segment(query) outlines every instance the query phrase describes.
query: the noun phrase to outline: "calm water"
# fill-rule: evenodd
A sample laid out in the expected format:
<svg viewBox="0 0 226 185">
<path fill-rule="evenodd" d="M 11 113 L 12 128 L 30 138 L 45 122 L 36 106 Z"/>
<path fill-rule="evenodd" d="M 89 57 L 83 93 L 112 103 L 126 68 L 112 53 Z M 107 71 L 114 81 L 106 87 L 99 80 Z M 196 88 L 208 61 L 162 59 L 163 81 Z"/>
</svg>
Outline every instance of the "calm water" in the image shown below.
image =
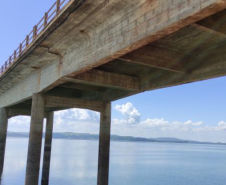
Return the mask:
<svg viewBox="0 0 226 185">
<path fill-rule="evenodd" d="M 110 185 L 226 185 L 226 146 L 208 145 L 177 144 L 155 143 L 144 143 L 112 142 L 111 147 L 110 176 Z M 92 141 L 60 140 L 55 139 L 53 142 L 53 148 L 51 166 L 50 185 L 96 185 L 97 171 L 98 141 Z M 7 143 L 5 166 L 1 185 L 23 185 L 25 176 L 26 160 L 28 139 L 20 139 L 8 138 Z"/>
</svg>

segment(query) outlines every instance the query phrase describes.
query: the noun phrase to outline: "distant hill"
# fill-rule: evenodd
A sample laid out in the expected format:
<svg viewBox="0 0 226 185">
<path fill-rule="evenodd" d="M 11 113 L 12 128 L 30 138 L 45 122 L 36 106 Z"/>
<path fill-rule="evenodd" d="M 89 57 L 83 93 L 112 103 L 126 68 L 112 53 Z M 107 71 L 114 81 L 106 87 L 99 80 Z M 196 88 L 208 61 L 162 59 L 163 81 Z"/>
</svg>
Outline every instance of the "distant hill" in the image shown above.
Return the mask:
<svg viewBox="0 0 226 185">
<path fill-rule="evenodd" d="M 111 140 L 113 141 L 117 141 L 136 142 L 150 142 L 169 143 L 182 143 L 201 144 L 215 144 L 226 145 L 226 143 L 219 143 L 205 142 L 201 142 L 188 140 L 184 140 L 176 138 L 165 137 L 155 138 L 143 138 L 139 137 L 125 136 L 111 135 Z M 99 139 L 99 135 L 97 134 L 79 133 L 67 132 L 63 133 L 53 133 L 53 138 L 58 139 L 62 139 L 81 140 L 97 140 Z M 8 132 L 8 137 L 14 137 L 27 138 L 29 137 L 29 133 L 23 132 Z"/>
</svg>

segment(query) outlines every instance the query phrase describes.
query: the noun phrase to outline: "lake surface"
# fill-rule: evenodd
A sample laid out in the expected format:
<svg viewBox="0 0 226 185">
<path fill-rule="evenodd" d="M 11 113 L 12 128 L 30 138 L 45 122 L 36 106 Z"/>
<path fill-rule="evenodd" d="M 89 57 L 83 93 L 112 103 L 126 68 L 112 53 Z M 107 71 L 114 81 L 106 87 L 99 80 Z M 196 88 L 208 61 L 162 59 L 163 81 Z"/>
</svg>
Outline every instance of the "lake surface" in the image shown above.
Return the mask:
<svg viewBox="0 0 226 185">
<path fill-rule="evenodd" d="M 214 145 L 177 144 L 159 143 L 125 142 L 111 142 L 111 149 L 110 172 L 110 185 L 226 185 L 226 146 Z M 68 140 L 53 139 L 53 144 L 50 179 L 50 185 L 96 185 L 97 173 L 98 141 Z M 7 143 L 5 165 L 1 185 L 24 185 L 28 142 L 28 139 L 16 138 L 8 138 Z"/>
</svg>

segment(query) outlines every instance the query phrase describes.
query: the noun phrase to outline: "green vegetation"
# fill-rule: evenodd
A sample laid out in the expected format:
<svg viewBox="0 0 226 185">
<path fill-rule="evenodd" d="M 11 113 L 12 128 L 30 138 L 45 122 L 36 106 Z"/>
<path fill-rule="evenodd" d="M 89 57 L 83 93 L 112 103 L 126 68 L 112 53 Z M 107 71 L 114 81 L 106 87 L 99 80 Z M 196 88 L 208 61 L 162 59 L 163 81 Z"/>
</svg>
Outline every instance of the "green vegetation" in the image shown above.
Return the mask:
<svg viewBox="0 0 226 185">
<path fill-rule="evenodd" d="M 169 138 L 165 137 L 161 138 L 143 138 L 139 137 L 125 136 L 111 135 L 111 140 L 114 141 L 136 142 L 152 142 L 171 143 L 182 143 L 201 144 L 218 144 L 225 145 L 225 143 L 220 143 L 202 142 L 188 140 L 184 140 L 175 138 Z M 66 133 L 53 133 L 53 138 L 56 139 L 62 139 L 81 140 L 97 140 L 99 139 L 99 135 L 95 134 L 82 133 L 64 132 Z M 8 137 L 18 137 L 27 138 L 29 137 L 29 133 L 21 132 L 8 132 Z M 43 136 L 44 138 L 44 133 Z"/>
</svg>

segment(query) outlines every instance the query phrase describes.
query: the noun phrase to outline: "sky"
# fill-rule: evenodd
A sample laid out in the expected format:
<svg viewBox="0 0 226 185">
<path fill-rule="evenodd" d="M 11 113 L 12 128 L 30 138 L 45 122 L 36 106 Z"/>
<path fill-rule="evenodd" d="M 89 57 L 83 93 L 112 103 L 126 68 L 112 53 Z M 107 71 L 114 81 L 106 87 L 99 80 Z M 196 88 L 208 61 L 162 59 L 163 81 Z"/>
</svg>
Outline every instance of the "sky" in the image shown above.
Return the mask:
<svg viewBox="0 0 226 185">
<path fill-rule="evenodd" d="M 174 137 L 193 140 L 219 142 L 226 142 L 226 77 L 223 77 L 214 79 L 183 85 L 147 92 L 112 102 L 112 134 L 127 136 L 148 137 L 148 138 L 159 137 Z M 0 64 L 1 66 L 19 45 L 19 44 L 32 29 L 35 24 L 41 19 L 44 14 L 51 6 L 55 0 L 34 0 L 30 1 L 26 0 L 8 0 L 1 2 L 0 11 L 0 20 L 1 24 L 0 31 Z M 66 111 L 55 112 L 54 123 L 54 132 L 94 133 L 95 134 L 99 133 L 99 113 L 86 110 L 76 109 L 64 110 Z M 29 132 L 29 128 L 30 118 L 23 116 L 10 118 L 8 131 L 21 132 Z"/>
</svg>

